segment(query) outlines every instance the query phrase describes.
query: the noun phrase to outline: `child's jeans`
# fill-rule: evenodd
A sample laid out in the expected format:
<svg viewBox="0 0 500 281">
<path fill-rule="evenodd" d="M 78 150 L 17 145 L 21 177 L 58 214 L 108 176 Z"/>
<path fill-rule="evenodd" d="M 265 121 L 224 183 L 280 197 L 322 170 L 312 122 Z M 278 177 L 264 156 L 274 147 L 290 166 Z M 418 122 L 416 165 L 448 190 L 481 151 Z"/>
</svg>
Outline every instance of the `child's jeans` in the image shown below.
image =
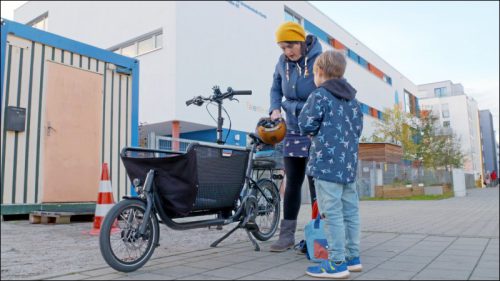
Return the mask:
<svg viewBox="0 0 500 281">
<path fill-rule="evenodd" d="M 329 247 L 329 259 L 335 261 L 343 261 L 354 258 L 359 256 L 360 231 L 359 210 L 359 200 L 355 182 L 348 184 L 341 184 L 315 179 L 315 184 L 317 196 L 318 207 L 321 214 L 325 216 L 325 233 Z"/>
</svg>

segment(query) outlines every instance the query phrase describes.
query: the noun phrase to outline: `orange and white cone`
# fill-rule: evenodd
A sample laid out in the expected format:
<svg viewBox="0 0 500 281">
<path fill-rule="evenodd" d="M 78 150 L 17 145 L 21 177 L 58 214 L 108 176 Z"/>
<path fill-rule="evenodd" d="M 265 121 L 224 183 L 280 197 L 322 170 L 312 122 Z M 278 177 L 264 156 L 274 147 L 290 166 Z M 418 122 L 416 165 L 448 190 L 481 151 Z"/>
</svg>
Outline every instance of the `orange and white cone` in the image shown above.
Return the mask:
<svg viewBox="0 0 500 281">
<path fill-rule="evenodd" d="M 88 233 L 91 235 L 99 235 L 102 223 L 106 215 L 109 211 L 114 205 L 113 193 L 111 183 L 109 177 L 108 167 L 107 163 L 103 163 L 102 168 L 101 180 L 99 185 L 99 189 L 98 198 L 96 204 L 95 215 L 93 225 L 93 229 Z M 115 222 L 113 226 L 112 232 L 119 230 Z"/>
</svg>

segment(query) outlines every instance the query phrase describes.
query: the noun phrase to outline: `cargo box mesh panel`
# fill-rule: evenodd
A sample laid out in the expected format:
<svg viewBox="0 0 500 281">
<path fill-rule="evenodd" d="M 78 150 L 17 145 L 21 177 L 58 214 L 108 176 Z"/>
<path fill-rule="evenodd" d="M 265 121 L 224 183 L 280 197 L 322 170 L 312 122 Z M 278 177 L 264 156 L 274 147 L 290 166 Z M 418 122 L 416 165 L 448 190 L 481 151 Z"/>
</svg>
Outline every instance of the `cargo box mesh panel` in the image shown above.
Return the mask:
<svg viewBox="0 0 500 281">
<path fill-rule="evenodd" d="M 197 156 L 197 167 L 199 184 L 198 188 L 198 192 L 193 210 L 220 210 L 234 207 L 244 184 L 248 157 L 248 151 L 233 150 L 199 145 L 193 146 Z"/>
</svg>

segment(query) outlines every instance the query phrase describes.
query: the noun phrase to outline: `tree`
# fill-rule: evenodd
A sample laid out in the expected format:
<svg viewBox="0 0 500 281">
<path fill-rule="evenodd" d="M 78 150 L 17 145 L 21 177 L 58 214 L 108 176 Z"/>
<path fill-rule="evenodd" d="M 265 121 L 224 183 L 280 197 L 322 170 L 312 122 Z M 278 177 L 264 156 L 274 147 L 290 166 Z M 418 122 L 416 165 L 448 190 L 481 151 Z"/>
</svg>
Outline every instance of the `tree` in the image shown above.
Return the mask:
<svg viewBox="0 0 500 281">
<path fill-rule="evenodd" d="M 436 169 L 439 168 L 443 168 L 447 171 L 454 167 L 454 168 L 458 168 L 462 167 L 464 154 L 461 150 L 459 138 L 453 133 L 451 129 L 441 128 L 438 124 L 438 118 L 433 115 L 430 111 L 422 111 L 419 120 L 418 130 L 420 133 L 421 137 L 417 150 L 417 155 L 422 159 L 424 167 Z"/>
<path fill-rule="evenodd" d="M 375 131 L 371 138 L 372 142 L 388 142 L 401 145 L 403 149 L 403 159 L 410 160 L 416 160 L 417 158 L 416 151 L 417 153 L 417 148 L 413 139 L 415 132 L 415 118 L 409 113 L 403 112 L 399 105 L 396 105 L 392 108 L 385 108 L 383 115 L 383 121 L 375 123 Z"/>
<path fill-rule="evenodd" d="M 388 142 L 401 145 L 403 149 L 403 159 L 413 161 L 422 165 L 426 168 L 431 168 L 435 170 L 439 168 L 445 168 L 447 171 L 454 167 L 458 168 L 463 165 L 463 159 L 464 155 L 460 148 L 460 142 L 457 136 L 450 130 L 443 130 L 438 124 L 438 119 L 429 111 L 421 110 L 419 119 L 409 113 L 403 112 L 400 106 L 396 105 L 392 109 L 386 108 L 383 114 L 384 120 L 375 124 L 375 131 L 371 138 L 372 142 Z"/>
</svg>

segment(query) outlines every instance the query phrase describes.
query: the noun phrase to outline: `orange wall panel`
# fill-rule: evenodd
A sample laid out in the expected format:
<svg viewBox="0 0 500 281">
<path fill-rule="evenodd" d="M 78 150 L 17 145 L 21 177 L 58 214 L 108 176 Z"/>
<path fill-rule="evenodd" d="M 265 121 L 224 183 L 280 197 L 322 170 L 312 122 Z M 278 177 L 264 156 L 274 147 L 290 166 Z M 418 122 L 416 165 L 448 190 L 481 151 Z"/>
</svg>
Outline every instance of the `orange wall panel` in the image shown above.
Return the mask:
<svg viewBox="0 0 500 281">
<path fill-rule="evenodd" d="M 382 79 L 384 75 L 382 71 L 381 71 L 377 68 L 371 64 L 369 62 L 368 66 L 369 70 L 373 73 L 378 77 Z"/>
<path fill-rule="evenodd" d="M 333 44 L 334 48 L 342 50 L 346 48 L 345 47 L 342 43 L 335 39 L 333 39 Z"/>
</svg>

